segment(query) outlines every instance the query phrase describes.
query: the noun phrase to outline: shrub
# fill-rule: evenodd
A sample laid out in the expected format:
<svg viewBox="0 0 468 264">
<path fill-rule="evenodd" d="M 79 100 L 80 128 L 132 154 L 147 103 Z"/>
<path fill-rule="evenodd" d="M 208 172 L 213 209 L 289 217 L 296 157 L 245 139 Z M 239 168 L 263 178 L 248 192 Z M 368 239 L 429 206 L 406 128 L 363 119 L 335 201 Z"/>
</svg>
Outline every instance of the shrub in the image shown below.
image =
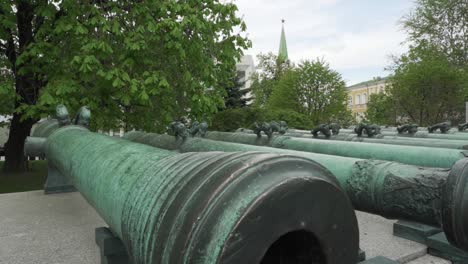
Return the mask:
<svg viewBox="0 0 468 264">
<path fill-rule="evenodd" d="M 313 125 L 312 121 L 305 115 L 292 110 L 278 109 L 272 109 L 249 107 L 244 108 L 234 109 L 228 109 L 217 113 L 213 119 L 210 130 L 225 131 L 234 131 L 239 128 L 252 128 L 255 121 L 256 122 L 285 121 L 287 122 L 289 127 L 301 129 L 310 129 Z"/>
</svg>

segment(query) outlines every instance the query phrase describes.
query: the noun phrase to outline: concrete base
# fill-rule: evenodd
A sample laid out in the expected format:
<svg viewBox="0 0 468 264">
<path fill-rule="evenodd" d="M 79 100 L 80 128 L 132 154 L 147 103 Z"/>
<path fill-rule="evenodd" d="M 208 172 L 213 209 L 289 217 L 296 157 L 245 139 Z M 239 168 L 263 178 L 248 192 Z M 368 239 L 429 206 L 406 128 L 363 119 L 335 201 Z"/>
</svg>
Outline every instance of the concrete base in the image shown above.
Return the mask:
<svg viewBox="0 0 468 264">
<path fill-rule="evenodd" d="M 0 264 L 36 264 L 40 263 L 69 264 L 101 264 L 101 250 L 95 243 L 95 229 L 106 225 L 103 220 L 78 192 L 44 195 L 42 191 L 34 191 L 20 193 L 0 194 Z M 426 255 L 426 246 L 415 242 L 392 236 L 392 227 L 395 221 L 385 219 L 378 216 L 357 212 L 360 229 L 360 246 L 366 253 L 368 259 L 382 256 L 400 263 L 419 264 L 448 264 L 451 262 Z M 104 252 L 114 252 L 105 248 Z"/>
<path fill-rule="evenodd" d="M 385 257 L 397 261 L 401 263 L 405 263 L 426 255 L 426 246 L 406 239 L 393 236 L 393 225 L 397 220 L 389 220 L 379 216 L 360 212 L 356 212 L 358 219 L 360 230 L 360 246 L 366 253 L 368 259 L 379 256 Z"/>
<path fill-rule="evenodd" d="M 95 237 L 94 228 L 107 225 L 95 211 L 82 197 L 78 192 L 46 195 L 41 191 L 6 194 L 0 194 L 0 264 L 96 264 L 100 263 L 100 254 L 99 249 L 94 242 Z"/>
</svg>

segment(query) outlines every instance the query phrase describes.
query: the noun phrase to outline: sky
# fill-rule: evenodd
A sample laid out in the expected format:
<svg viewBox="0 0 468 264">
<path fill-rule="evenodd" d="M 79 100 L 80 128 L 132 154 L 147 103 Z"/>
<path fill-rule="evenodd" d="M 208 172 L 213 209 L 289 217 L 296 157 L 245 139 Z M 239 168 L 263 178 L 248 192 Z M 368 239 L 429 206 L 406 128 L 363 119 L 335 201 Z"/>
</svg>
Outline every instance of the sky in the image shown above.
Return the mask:
<svg viewBox="0 0 468 264">
<path fill-rule="evenodd" d="M 278 53 L 281 29 L 281 19 L 285 19 L 285 28 L 289 57 L 295 64 L 306 59 L 322 58 L 330 63 L 331 68 L 341 73 L 347 85 L 352 85 L 378 76 L 383 77 L 390 73 L 384 69 L 391 64 L 390 56 L 404 53 L 407 49 L 405 42 L 406 35 L 400 24 L 401 17 L 409 12 L 414 6 L 413 0 L 235 0 L 239 10 L 238 15 L 244 18 L 247 25 L 247 34 L 252 43 L 252 48 L 244 52 L 255 57 L 259 53 Z"/>
</svg>

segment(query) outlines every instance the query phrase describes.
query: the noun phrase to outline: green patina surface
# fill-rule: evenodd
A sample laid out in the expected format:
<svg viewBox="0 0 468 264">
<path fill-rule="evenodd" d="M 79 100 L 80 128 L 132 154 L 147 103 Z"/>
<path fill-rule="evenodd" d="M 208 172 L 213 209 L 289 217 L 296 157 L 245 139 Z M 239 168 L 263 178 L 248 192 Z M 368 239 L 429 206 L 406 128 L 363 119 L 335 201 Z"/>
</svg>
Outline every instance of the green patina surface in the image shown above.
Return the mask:
<svg viewBox="0 0 468 264">
<path fill-rule="evenodd" d="M 312 163 L 307 159 L 254 152 L 229 153 L 215 152 L 181 154 L 91 132 L 77 126 L 67 126 L 57 130 L 48 136 L 45 151 L 49 164 L 71 179 L 76 187 L 109 225 L 113 231 L 125 244 L 133 263 L 217 263 L 221 257 L 227 240 L 232 236 L 236 227 L 245 217 L 245 210 L 270 191 L 293 177 L 303 178 L 315 176 L 307 170 L 308 174 L 300 173 Z M 272 164 L 286 164 L 290 174 L 281 173 L 274 169 L 269 169 Z M 154 140 L 171 149 L 181 143 L 165 143 L 161 140 Z M 357 232 L 350 235 L 351 239 L 357 243 Z M 358 248 L 352 248 L 351 252 L 355 255 Z M 346 218 L 347 222 L 356 220 Z"/>
<path fill-rule="evenodd" d="M 133 141 L 169 150 L 177 150 L 181 152 L 219 151 L 231 152 L 242 151 L 261 151 L 275 153 L 289 154 L 304 157 L 318 162 L 328 168 L 337 178 L 341 185 L 346 185 L 346 179 L 350 178 L 352 174 L 352 166 L 360 159 L 346 158 L 340 159 L 340 163 L 336 165 L 338 156 L 326 155 L 288 150 L 258 146 L 252 146 L 252 142 L 241 137 L 239 141 L 235 141 L 240 144 L 203 139 L 201 138 L 190 138 L 185 141 L 177 140 L 172 136 L 166 135 L 161 135 L 153 133 L 138 132 L 133 132 L 125 133 L 124 138 Z M 264 137 L 258 140 L 266 142 L 268 140 Z M 258 142 L 255 135 L 255 142 Z"/>
<path fill-rule="evenodd" d="M 57 131 L 49 137 L 46 153 L 49 160 L 55 166 L 64 174 L 72 178 L 76 187 L 100 214 L 113 230 L 127 245 L 132 253 L 131 258 L 137 263 L 153 263 L 152 258 L 162 254 L 165 257 L 164 252 L 152 252 L 156 248 L 163 248 L 163 245 L 157 245 L 158 241 L 162 243 L 167 240 L 158 235 L 165 214 L 170 202 L 183 186 L 182 181 L 187 182 L 189 178 L 184 171 L 191 171 L 196 168 L 209 157 L 205 154 L 192 158 L 192 154 L 176 155 L 175 153 L 88 132 L 69 127 Z M 219 250 L 206 250 L 207 254 L 216 259 Z M 223 227 L 231 229 L 230 223 L 226 221 Z M 184 218 L 175 218 L 177 223 Z M 231 213 L 236 214 L 236 210 Z"/>
<path fill-rule="evenodd" d="M 375 143 L 395 145 L 417 146 L 437 148 L 464 149 L 468 149 L 468 141 L 460 140 L 437 139 L 423 138 L 402 137 L 392 136 L 378 136 L 370 138 L 368 137 L 359 137 L 355 134 L 341 134 L 337 135 L 332 135 L 329 139 L 319 135 L 318 139 L 322 139 L 342 141 L 364 142 L 371 143 Z M 310 133 L 306 134 L 300 133 L 287 133 L 283 136 L 299 137 L 310 138 L 314 138 Z"/>
<path fill-rule="evenodd" d="M 361 143 L 338 141 L 328 141 L 316 139 L 300 138 L 281 136 L 274 137 L 270 141 L 266 138 L 257 139 L 256 135 L 240 133 L 218 132 L 208 132 L 205 137 L 209 139 L 234 142 L 246 144 L 263 145 L 278 148 L 288 149 L 309 152 L 365 159 L 373 159 L 393 161 L 414 165 L 421 166 L 445 168 L 449 168 L 457 161 L 465 157 L 465 152 L 460 150 L 451 149 L 407 146 L 369 143 Z"/>
<path fill-rule="evenodd" d="M 49 163 L 54 165 L 63 174 L 72 178 L 74 184 L 86 198 L 97 210 L 118 235 L 122 235 L 121 227 L 122 211 L 123 204 L 135 181 L 161 159 L 175 154 L 164 150 L 159 151 L 141 145 L 123 144 L 109 137 L 98 135 L 72 127 L 66 127 L 49 136 L 46 147 L 46 155 Z"/>
<path fill-rule="evenodd" d="M 449 169 L 426 168 L 386 161 L 374 160 L 367 160 L 282 149 L 259 146 L 253 146 L 257 144 L 266 144 L 266 137 L 260 139 L 253 135 L 245 136 L 241 134 L 208 132 L 206 136 L 216 139 L 220 137 L 227 141 L 237 142 L 241 144 L 197 138 L 190 138 L 183 142 L 177 141 L 172 136 L 140 132 L 129 132 L 124 137 L 140 143 L 148 144 L 157 147 L 166 148 L 183 152 L 218 151 L 261 151 L 288 154 L 304 157 L 316 161 L 332 172 L 342 187 L 348 194 L 356 209 L 378 214 L 390 218 L 402 218 L 439 226 L 441 225 L 440 213 L 441 207 L 442 188 L 449 173 Z"/>
<path fill-rule="evenodd" d="M 60 127 L 57 119 L 46 119 L 41 121 L 34 125 L 31 131 L 30 135 L 33 137 L 47 137 L 53 132 Z"/>
<path fill-rule="evenodd" d="M 443 134 L 439 133 L 429 133 L 426 131 L 419 131 L 413 134 L 400 134 L 396 131 L 386 131 L 384 130 L 380 133 L 385 136 L 390 136 L 407 137 L 419 139 L 420 138 L 440 139 L 453 140 L 468 140 L 468 133 L 459 133 L 461 132 Z M 350 134 L 354 133 L 354 130 L 350 129 L 341 129 L 339 134 Z"/>
</svg>

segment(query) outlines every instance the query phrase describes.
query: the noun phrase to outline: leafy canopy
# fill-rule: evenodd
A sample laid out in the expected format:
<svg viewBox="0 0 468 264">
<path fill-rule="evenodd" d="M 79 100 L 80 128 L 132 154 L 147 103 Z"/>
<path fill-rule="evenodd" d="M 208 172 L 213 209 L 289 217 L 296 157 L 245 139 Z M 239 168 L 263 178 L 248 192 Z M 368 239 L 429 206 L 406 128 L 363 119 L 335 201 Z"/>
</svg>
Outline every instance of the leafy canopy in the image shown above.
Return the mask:
<svg viewBox="0 0 468 264">
<path fill-rule="evenodd" d="M 395 103 L 392 96 L 384 93 L 378 93 L 376 94 L 372 94 L 369 96 L 369 100 L 367 104 L 366 120 L 371 123 L 381 125 L 396 125 L 397 117 L 402 114 L 398 112 L 398 108 Z"/>
<path fill-rule="evenodd" d="M 417 0 L 415 9 L 403 18 L 402 23 L 407 32 L 409 41 L 415 46 L 430 44 L 436 46 L 448 57 L 450 62 L 456 65 L 465 67 L 468 63 L 468 4 L 466 0 Z"/>
<path fill-rule="evenodd" d="M 142 1 L 93 1 L 81 2 L 64 0 L 60 1 L 44 1 L 18 2 L 29 7 L 34 25 L 34 40 L 24 46 L 16 42 L 18 56 L 14 61 L 6 59 L 5 53 L 1 54 L 0 68 L 9 70 L 1 79 L 0 94 L 11 94 L 12 81 L 16 75 L 31 76 L 38 81 L 37 101 L 23 103 L 15 110 L 22 113 L 24 117 L 37 117 L 47 115 L 57 103 L 65 103 L 71 110 L 83 105 L 88 105 L 93 113 L 94 126 L 104 128 L 119 126 L 123 123 L 130 127 L 152 129 L 163 126 L 175 118 L 188 112 L 190 117 L 198 118 L 215 112 L 222 103 L 222 92 L 219 83 L 225 83 L 241 52 L 251 44 L 242 34 L 246 25 L 236 14 L 237 7 L 233 4 L 218 0 Z M 17 3 L 4 0 L 0 7 L 0 39 L 3 47 L 10 39 L 14 42 L 23 31 L 16 21 Z"/>
<path fill-rule="evenodd" d="M 265 54 L 261 54 L 257 55 L 257 59 L 258 63 L 257 67 L 258 71 L 251 76 L 252 82 L 251 86 L 253 97 L 254 97 L 253 104 L 256 107 L 264 107 L 269 99 L 274 89 L 274 88 L 281 79 L 283 74 L 294 67 L 289 61 L 280 60 L 277 56 L 270 52 L 271 53 Z"/>
<path fill-rule="evenodd" d="M 310 118 L 316 125 L 323 122 L 337 121 L 350 114 L 347 110 L 346 105 L 347 94 L 345 88 L 345 84 L 340 74 L 332 69 L 326 61 L 319 59 L 315 60 L 307 60 L 302 62 L 294 69 L 284 73 L 281 79 L 273 91 L 269 101 L 269 108 L 288 109 L 304 114 Z"/>
<path fill-rule="evenodd" d="M 388 91 L 388 96 L 371 98 L 368 117 L 378 120 L 387 120 L 393 112 L 394 120 L 410 121 L 423 126 L 447 120 L 460 121 L 464 118 L 464 103 L 467 99 L 468 80 L 468 6 L 465 0 L 417 0 L 415 9 L 403 18 L 402 23 L 407 33 L 410 47 L 408 52 L 395 59 L 390 69 L 394 73 L 390 79 L 391 87 Z"/>
<path fill-rule="evenodd" d="M 464 102 L 467 98 L 468 85 L 466 72 L 453 65 L 443 51 L 433 46 L 412 47 L 408 53 L 402 56 L 395 61 L 393 66 L 394 74 L 390 79 L 392 85 L 389 92 L 397 106 L 403 113 L 402 117 L 406 117 L 422 126 L 440 122 L 449 119 L 456 121 L 462 119 L 464 106 Z"/>
</svg>

